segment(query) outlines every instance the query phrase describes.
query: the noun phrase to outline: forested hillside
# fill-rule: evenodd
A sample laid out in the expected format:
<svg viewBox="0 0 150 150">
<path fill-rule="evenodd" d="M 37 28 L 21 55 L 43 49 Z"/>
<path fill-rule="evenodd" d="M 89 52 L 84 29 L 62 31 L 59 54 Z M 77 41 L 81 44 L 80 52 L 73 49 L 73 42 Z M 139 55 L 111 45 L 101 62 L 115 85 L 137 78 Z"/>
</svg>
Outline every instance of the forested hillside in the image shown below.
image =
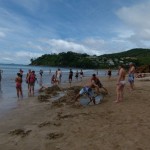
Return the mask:
<svg viewBox="0 0 150 150">
<path fill-rule="evenodd" d="M 75 53 L 70 51 L 66 53 L 64 52 L 57 54 L 47 54 L 43 55 L 40 57 L 31 59 L 31 64 L 29 65 L 35 65 L 50 66 L 69 67 L 88 68 L 106 68 L 110 67 L 114 68 L 118 66 L 121 63 L 123 63 L 127 65 L 130 63 L 128 62 L 133 62 L 138 66 L 150 64 L 150 49 L 145 49 L 139 48 L 137 49 L 133 49 L 126 51 L 118 53 L 101 55 L 102 56 L 97 56 L 95 55 L 91 56 L 87 54 Z"/>
</svg>

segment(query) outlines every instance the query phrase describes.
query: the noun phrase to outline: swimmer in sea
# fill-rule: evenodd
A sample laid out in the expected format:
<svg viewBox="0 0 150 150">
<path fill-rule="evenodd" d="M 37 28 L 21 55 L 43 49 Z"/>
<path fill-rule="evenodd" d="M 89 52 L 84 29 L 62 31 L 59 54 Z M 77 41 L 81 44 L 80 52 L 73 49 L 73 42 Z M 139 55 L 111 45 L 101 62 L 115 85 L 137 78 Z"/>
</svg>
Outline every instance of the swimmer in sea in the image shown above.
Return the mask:
<svg viewBox="0 0 150 150">
<path fill-rule="evenodd" d="M 117 81 L 117 85 L 116 89 L 117 97 L 115 102 L 117 103 L 123 101 L 123 96 L 124 88 L 126 83 L 125 79 L 126 73 L 124 66 L 125 65 L 120 65 L 119 67 L 119 71 L 118 76 L 119 74 Z"/>
</svg>

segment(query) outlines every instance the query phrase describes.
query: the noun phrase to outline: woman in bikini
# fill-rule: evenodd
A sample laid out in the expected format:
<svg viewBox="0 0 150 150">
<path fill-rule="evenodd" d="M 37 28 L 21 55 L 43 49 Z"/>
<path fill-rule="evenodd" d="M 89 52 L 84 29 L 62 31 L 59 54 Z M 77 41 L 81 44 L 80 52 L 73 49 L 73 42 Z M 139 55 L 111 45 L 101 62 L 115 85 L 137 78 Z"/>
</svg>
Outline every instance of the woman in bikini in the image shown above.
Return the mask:
<svg viewBox="0 0 150 150">
<path fill-rule="evenodd" d="M 23 97 L 22 90 L 22 78 L 20 73 L 17 73 L 17 76 L 15 80 L 16 84 L 17 97 L 20 98 L 21 97 L 22 98 Z"/>
<path fill-rule="evenodd" d="M 126 81 L 125 80 L 126 72 L 124 66 L 125 65 L 120 65 L 119 70 L 118 76 L 119 74 L 117 81 L 117 85 L 116 89 L 117 97 L 115 102 L 117 103 L 123 101 L 123 94 Z"/>
</svg>

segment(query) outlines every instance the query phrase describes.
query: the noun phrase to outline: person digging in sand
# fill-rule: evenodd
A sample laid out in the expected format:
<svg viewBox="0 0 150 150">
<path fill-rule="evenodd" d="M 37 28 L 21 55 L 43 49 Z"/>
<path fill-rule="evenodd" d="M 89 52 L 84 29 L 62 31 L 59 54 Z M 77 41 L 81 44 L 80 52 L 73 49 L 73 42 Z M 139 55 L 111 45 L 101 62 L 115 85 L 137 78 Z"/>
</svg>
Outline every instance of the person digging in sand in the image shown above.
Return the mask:
<svg viewBox="0 0 150 150">
<path fill-rule="evenodd" d="M 95 105 L 95 99 L 93 89 L 92 91 L 93 84 L 89 84 L 89 85 L 84 86 L 79 92 L 76 97 L 75 100 L 75 101 L 79 101 L 78 100 L 83 94 L 87 94 L 87 95 L 90 100 L 90 103 L 92 100 Z"/>
<path fill-rule="evenodd" d="M 108 93 L 107 89 L 103 86 L 99 79 L 96 75 L 97 74 L 93 74 L 91 79 L 91 83 L 94 89 L 95 87 L 98 93 L 99 91 L 100 93 L 99 89 L 102 88 L 105 92 L 107 95 Z"/>
</svg>

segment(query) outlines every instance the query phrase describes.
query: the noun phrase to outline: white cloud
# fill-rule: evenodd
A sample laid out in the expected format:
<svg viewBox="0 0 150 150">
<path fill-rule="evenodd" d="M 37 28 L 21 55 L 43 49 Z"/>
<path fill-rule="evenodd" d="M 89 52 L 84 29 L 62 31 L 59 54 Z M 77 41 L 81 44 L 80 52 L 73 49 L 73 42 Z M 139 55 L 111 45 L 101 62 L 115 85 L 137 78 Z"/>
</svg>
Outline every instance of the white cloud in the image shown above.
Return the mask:
<svg viewBox="0 0 150 150">
<path fill-rule="evenodd" d="M 64 52 L 69 51 L 80 52 L 85 53 L 87 51 L 87 47 L 86 47 L 83 45 L 79 43 L 72 41 L 65 40 L 61 39 L 44 39 L 40 41 L 46 43 L 49 45 L 49 49 L 52 53 L 55 52 L 60 53 L 58 52 L 66 51 Z"/>
<path fill-rule="evenodd" d="M 129 36 L 121 36 L 125 39 L 125 37 L 129 41 L 133 43 L 138 47 L 144 47 L 146 46 L 145 43 L 150 40 L 150 6 L 150 2 L 144 3 L 137 4 L 133 6 L 129 7 L 124 7 L 118 10 L 116 14 L 124 24 L 124 26 L 126 26 L 125 32 L 129 33 L 131 33 L 127 35 Z M 126 33 L 124 34 L 126 35 Z M 149 45 L 150 47 L 150 44 Z"/>
<path fill-rule="evenodd" d="M 13 63 L 28 64 L 30 63 L 30 59 L 32 58 L 36 58 L 42 55 L 42 53 L 37 53 L 25 51 L 20 51 L 12 53 L 3 51 L 0 53 L 1 62 Z"/>
</svg>

